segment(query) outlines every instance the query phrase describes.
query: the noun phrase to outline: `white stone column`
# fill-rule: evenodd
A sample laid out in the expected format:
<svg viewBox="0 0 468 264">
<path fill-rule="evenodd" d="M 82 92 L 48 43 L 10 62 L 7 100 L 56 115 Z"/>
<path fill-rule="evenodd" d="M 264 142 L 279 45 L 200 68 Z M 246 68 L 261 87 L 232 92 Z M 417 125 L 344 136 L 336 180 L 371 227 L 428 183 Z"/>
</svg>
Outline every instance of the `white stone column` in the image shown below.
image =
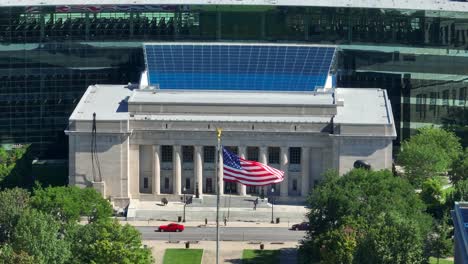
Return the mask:
<svg viewBox="0 0 468 264">
<path fill-rule="evenodd" d="M 238 183 L 237 184 L 238 194 L 242 196 L 246 196 L 246 186 L 242 184 Z M 244 158 L 245 160 L 246 152 L 246 146 L 238 146 L 238 151 L 239 157 Z"/>
<path fill-rule="evenodd" d="M 284 172 L 284 179 L 281 183 L 280 194 L 281 197 L 288 197 L 289 190 L 288 181 L 289 160 L 289 148 L 287 147 L 281 147 L 280 154 L 280 170 Z"/>
<path fill-rule="evenodd" d="M 267 153 L 267 147 L 261 146 L 263 147 L 259 147 L 259 162 L 264 164 L 266 165 L 268 164 Z M 269 186 L 261 186 L 259 191 L 263 190 L 265 197 L 269 196 L 268 195 L 268 190 Z"/>
<path fill-rule="evenodd" d="M 310 189 L 309 185 L 310 169 L 310 148 L 308 147 L 302 147 L 301 150 L 301 172 L 302 178 L 301 191 L 301 195 L 306 198 L 309 193 Z"/>
<path fill-rule="evenodd" d="M 129 186 L 130 198 L 136 199 L 139 198 L 139 178 L 140 170 L 139 166 L 140 162 L 139 161 L 140 145 L 130 144 L 129 147 Z"/>
<path fill-rule="evenodd" d="M 173 148 L 173 183 L 174 181 L 173 188 L 173 194 L 180 195 L 182 194 L 181 189 L 182 174 L 181 157 L 181 146 L 179 145 L 174 145 Z"/>
<path fill-rule="evenodd" d="M 217 176 L 219 180 L 219 186 L 218 184 L 220 196 L 224 194 L 224 188 L 223 171 L 223 160 L 222 149 L 222 145 L 221 148 L 219 151 L 219 153 L 215 153 L 218 155 L 219 168 L 218 169 L 218 174 Z"/>
<path fill-rule="evenodd" d="M 155 195 L 159 195 L 160 193 L 160 178 L 161 180 L 160 174 L 161 170 L 160 168 L 161 146 L 159 145 L 154 145 L 153 148 L 153 174 L 153 184 L 152 188 L 154 196 Z"/>
<path fill-rule="evenodd" d="M 194 146 L 194 165 L 195 187 L 194 189 L 196 194 L 197 182 L 198 184 L 198 191 L 200 196 L 202 195 L 203 191 L 203 168 L 202 151 L 203 147 L 201 146 Z"/>
</svg>

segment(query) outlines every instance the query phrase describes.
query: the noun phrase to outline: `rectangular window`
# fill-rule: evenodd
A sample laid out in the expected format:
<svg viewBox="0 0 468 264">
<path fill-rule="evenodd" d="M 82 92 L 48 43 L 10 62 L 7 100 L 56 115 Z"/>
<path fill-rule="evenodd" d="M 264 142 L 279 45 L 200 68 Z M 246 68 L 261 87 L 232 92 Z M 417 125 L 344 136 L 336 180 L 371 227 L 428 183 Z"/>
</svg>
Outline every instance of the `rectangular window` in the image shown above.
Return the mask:
<svg viewBox="0 0 468 264">
<path fill-rule="evenodd" d="M 183 157 L 183 162 L 191 163 L 193 162 L 194 150 L 193 146 L 184 146 L 182 147 Z"/>
<path fill-rule="evenodd" d="M 226 148 L 231 152 L 237 155 L 238 155 L 238 147 L 234 146 L 227 146 Z"/>
<path fill-rule="evenodd" d="M 204 156 L 204 162 L 209 163 L 214 163 L 215 161 L 215 151 L 216 151 L 214 146 L 206 146 L 203 148 Z"/>
<path fill-rule="evenodd" d="M 164 185 L 165 190 L 168 190 L 169 188 L 169 179 L 170 178 L 166 177 L 165 176 Z"/>
<path fill-rule="evenodd" d="M 297 179 L 293 179 L 293 191 L 297 191 Z"/>
<path fill-rule="evenodd" d="M 279 164 L 280 162 L 280 148 L 278 147 L 269 147 L 268 150 L 268 163 L 271 164 Z"/>
<path fill-rule="evenodd" d="M 191 183 L 190 178 L 186 178 L 185 186 L 186 190 L 189 190 L 191 188 L 190 183 Z"/>
<path fill-rule="evenodd" d="M 301 162 L 301 148 L 299 147 L 291 147 L 290 149 L 289 147 L 290 164 L 300 164 Z"/>
<path fill-rule="evenodd" d="M 147 189 L 149 184 L 148 183 L 148 178 L 146 177 L 142 180 L 144 180 L 143 183 L 143 188 L 146 189 Z"/>
<path fill-rule="evenodd" d="M 163 145 L 161 148 L 161 158 L 162 162 L 172 162 L 173 160 L 173 150 L 172 146 L 168 145 Z"/>
<path fill-rule="evenodd" d="M 247 150 L 247 160 L 258 161 L 259 157 L 259 148 L 257 147 L 248 147 Z"/>
<path fill-rule="evenodd" d="M 461 89 L 460 87 L 459 94 L 459 105 L 465 105 L 466 101 L 467 88 L 466 87 L 462 87 Z"/>
<path fill-rule="evenodd" d="M 449 101 L 449 90 L 444 90 L 442 94 L 442 104 L 446 107 L 448 107 Z"/>
</svg>

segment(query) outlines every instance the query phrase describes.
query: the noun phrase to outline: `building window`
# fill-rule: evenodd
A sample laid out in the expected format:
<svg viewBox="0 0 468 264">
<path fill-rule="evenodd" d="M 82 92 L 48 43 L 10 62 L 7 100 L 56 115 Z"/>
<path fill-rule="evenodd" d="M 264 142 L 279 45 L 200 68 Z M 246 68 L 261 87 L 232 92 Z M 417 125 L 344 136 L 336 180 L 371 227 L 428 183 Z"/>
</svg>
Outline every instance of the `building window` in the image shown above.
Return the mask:
<svg viewBox="0 0 468 264">
<path fill-rule="evenodd" d="M 194 150 L 193 146 L 183 146 L 182 151 L 183 158 L 183 162 L 191 163 L 193 162 Z"/>
<path fill-rule="evenodd" d="M 161 158 L 162 162 L 172 162 L 173 160 L 173 150 L 172 146 L 167 145 L 163 145 L 161 148 Z"/>
<path fill-rule="evenodd" d="M 203 148 L 204 154 L 204 162 L 209 163 L 214 163 L 215 161 L 215 147 L 213 146 L 206 146 Z"/>
<path fill-rule="evenodd" d="M 435 116 L 436 112 L 436 107 L 438 96 L 439 95 L 435 92 L 431 92 L 430 94 L 430 98 L 429 111 L 432 111 L 434 116 Z"/>
<path fill-rule="evenodd" d="M 169 188 L 169 179 L 170 178 L 166 177 L 165 176 L 164 185 L 165 190 L 168 190 Z"/>
<path fill-rule="evenodd" d="M 449 90 L 444 90 L 442 94 L 442 104 L 446 107 L 448 107 L 449 103 Z"/>
<path fill-rule="evenodd" d="M 238 147 L 234 146 L 227 146 L 226 149 L 235 154 L 238 155 Z"/>
<path fill-rule="evenodd" d="M 248 147 L 247 150 L 247 160 L 256 161 L 258 161 L 259 157 L 259 148 L 257 147 Z"/>
<path fill-rule="evenodd" d="M 187 178 L 185 179 L 186 183 L 185 181 L 185 186 L 186 190 L 189 190 L 191 187 L 190 182 L 191 184 L 190 178 Z"/>
<path fill-rule="evenodd" d="M 293 191 L 297 191 L 297 179 L 293 179 L 293 187 L 292 185 Z"/>
<path fill-rule="evenodd" d="M 465 105 L 466 101 L 467 89 L 466 87 L 462 87 L 461 89 L 460 87 L 459 94 L 459 105 Z"/>
<path fill-rule="evenodd" d="M 146 176 L 143 180 L 143 188 L 146 189 L 147 189 L 149 184 L 148 183 L 148 179 Z"/>
<path fill-rule="evenodd" d="M 290 164 L 300 164 L 301 162 L 301 148 L 299 147 L 291 147 L 290 149 L 289 147 Z"/>
<path fill-rule="evenodd" d="M 271 164 L 279 164 L 280 162 L 280 148 L 278 147 L 269 147 L 268 150 L 268 163 Z"/>
</svg>

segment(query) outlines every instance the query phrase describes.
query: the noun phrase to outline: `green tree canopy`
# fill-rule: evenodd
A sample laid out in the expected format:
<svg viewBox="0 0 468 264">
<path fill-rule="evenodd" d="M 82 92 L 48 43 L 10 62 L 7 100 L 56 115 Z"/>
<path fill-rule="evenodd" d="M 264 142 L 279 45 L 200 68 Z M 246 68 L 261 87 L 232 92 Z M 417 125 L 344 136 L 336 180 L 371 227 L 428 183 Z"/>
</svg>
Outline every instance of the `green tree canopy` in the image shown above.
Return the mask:
<svg viewBox="0 0 468 264">
<path fill-rule="evenodd" d="M 141 264 L 150 263 L 153 261 L 150 249 L 143 247 L 141 240 L 141 234 L 133 227 L 129 225 L 120 225 L 118 222 L 110 220 L 99 220 L 79 227 L 70 238 L 73 242 L 72 247 L 73 257 L 71 263 L 106 263 L 111 264 L 115 263 L 130 264 L 137 263 Z"/>
<path fill-rule="evenodd" d="M 460 181 L 463 180 L 468 179 L 468 148 L 466 148 L 463 154 L 453 163 L 452 170 L 450 174 L 450 179 L 453 184 L 455 184 Z"/>
<path fill-rule="evenodd" d="M 369 171 L 361 169 L 354 169 L 340 178 L 336 172 L 328 172 L 325 176 L 325 181 L 316 188 L 309 197 L 308 202 L 310 209 L 308 216 L 310 223 L 310 229 L 306 239 L 303 244 L 302 249 L 318 261 L 324 255 L 320 251 L 323 246 L 330 247 L 329 237 L 344 237 L 331 246 L 335 249 L 340 243 L 348 247 L 335 252 L 346 252 L 335 258 L 340 260 L 345 256 L 349 256 L 350 244 L 352 240 L 346 240 L 346 236 L 338 234 L 334 230 L 355 230 L 357 244 L 353 253 L 353 259 L 368 263 L 365 258 L 383 260 L 389 256 L 402 261 L 392 263 L 419 263 L 415 260 L 423 259 L 424 240 L 431 227 L 431 217 L 425 213 L 425 207 L 423 203 L 415 192 L 413 186 L 404 179 L 394 176 L 388 171 Z M 376 239 L 384 235 L 381 230 L 386 226 L 388 227 L 388 242 L 393 239 L 397 241 L 412 231 L 415 235 L 408 236 L 406 243 L 414 246 L 406 248 L 414 253 L 406 251 L 396 243 L 376 243 L 379 241 L 367 240 L 363 238 Z M 373 251 L 368 251 L 368 256 L 362 249 L 364 244 L 375 247 Z M 377 263 L 391 263 L 389 262 L 373 262 Z"/>
<path fill-rule="evenodd" d="M 53 216 L 31 209 L 23 212 L 15 228 L 11 242 L 12 247 L 15 252 L 26 252 L 29 256 L 33 256 L 40 264 L 57 263 L 55 264 L 67 263 L 71 255 L 69 242 L 63 239 L 63 233 L 61 233 L 61 224 L 55 220 Z"/>
<path fill-rule="evenodd" d="M 34 194 L 31 199 L 31 206 L 37 209 L 51 214 L 66 222 L 74 221 L 78 221 L 81 216 L 90 216 L 93 220 L 110 217 L 112 214 L 112 207 L 108 201 L 103 198 L 98 192 L 91 188 L 65 187 L 49 187 L 45 188 L 38 188 L 34 189 Z"/>
<path fill-rule="evenodd" d="M 29 144 L 21 147 L 15 148 L 8 150 L 3 147 L 0 147 L 0 186 L 3 187 L 28 186 L 29 182 L 29 174 L 31 166 L 31 160 L 28 154 L 29 152 Z"/>
<path fill-rule="evenodd" d="M 15 188 L 13 189 L 7 189 L 0 192 L 0 243 L 4 242 L 8 242 L 12 235 L 14 229 L 20 217 L 23 213 L 29 206 L 29 201 L 30 197 L 28 192 L 23 189 Z"/>
<path fill-rule="evenodd" d="M 405 175 L 414 185 L 419 186 L 424 180 L 424 179 L 432 177 L 439 173 L 446 172 L 451 168 L 453 164 L 460 156 L 462 149 L 459 140 L 460 140 L 454 133 L 438 128 L 426 127 L 418 130 L 418 133 L 402 143 L 400 152 L 397 159 L 400 164 L 404 166 L 405 171 Z"/>
</svg>

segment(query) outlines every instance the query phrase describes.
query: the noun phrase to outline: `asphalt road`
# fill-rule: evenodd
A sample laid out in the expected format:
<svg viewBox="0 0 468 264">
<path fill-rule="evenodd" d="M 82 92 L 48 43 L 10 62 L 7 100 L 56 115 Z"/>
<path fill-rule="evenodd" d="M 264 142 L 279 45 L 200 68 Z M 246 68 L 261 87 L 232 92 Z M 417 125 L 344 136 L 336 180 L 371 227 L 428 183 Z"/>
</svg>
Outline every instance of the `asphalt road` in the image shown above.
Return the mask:
<svg viewBox="0 0 468 264">
<path fill-rule="evenodd" d="M 301 240 L 305 235 L 305 231 L 292 231 L 285 227 L 224 227 L 220 227 L 220 241 L 267 241 L 274 242 L 297 241 Z M 184 231 L 179 233 L 173 232 L 154 232 L 155 227 L 139 226 L 141 227 L 136 227 L 142 234 L 143 240 L 189 241 L 216 241 L 216 227 L 186 227 Z"/>
</svg>

